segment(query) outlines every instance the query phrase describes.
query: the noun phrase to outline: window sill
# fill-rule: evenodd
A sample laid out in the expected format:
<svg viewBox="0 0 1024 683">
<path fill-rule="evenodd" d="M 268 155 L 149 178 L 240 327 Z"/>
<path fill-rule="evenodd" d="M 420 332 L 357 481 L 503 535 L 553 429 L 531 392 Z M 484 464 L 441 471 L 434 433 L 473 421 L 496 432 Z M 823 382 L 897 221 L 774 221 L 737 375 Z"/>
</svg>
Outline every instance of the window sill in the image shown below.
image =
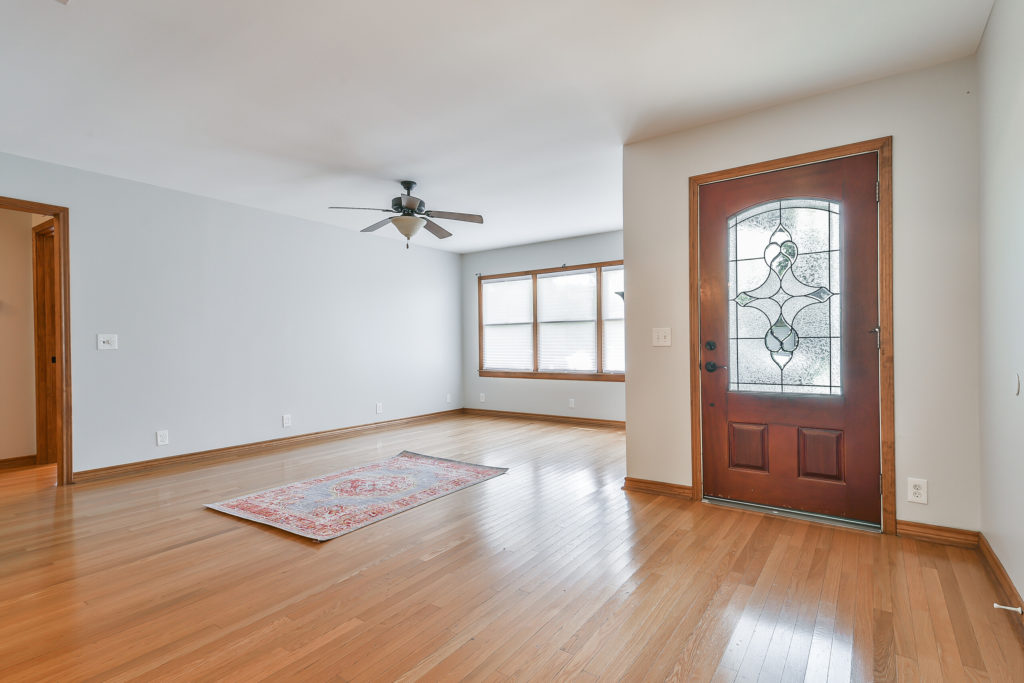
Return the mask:
<svg viewBox="0 0 1024 683">
<path fill-rule="evenodd" d="M 625 374 L 599 373 L 564 373 L 542 372 L 505 371 L 489 370 L 478 370 L 479 377 L 492 377 L 534 379 L 560 380 L 625 382 Z"/>
</svg>

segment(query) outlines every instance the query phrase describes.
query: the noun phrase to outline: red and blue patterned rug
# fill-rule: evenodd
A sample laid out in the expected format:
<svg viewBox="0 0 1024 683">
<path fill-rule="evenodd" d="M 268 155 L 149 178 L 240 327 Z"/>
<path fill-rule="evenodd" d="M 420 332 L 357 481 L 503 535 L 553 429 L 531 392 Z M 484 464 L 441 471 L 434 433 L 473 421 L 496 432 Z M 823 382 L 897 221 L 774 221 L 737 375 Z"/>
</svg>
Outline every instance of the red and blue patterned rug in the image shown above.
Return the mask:
<svg viewBox="0 0 1024 683">
<path fill-rule="evenodd" d="M 508 469 L 480 465 L 422 455 L 405 451 L 398 455 L 380 462 L 369 464 L 208 505 L 206 507 L 320 541 L 329 540 L 422 504 L 505 473 Z"/>
</svg>

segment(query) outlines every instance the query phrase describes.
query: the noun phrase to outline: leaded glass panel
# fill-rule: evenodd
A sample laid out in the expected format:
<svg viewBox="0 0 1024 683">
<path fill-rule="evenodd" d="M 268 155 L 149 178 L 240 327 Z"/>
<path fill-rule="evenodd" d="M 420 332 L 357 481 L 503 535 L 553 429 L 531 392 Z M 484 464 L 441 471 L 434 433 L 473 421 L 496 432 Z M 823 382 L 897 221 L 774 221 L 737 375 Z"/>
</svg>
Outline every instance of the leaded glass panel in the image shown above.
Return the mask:
<svg viewBox="0 0 1024 683">
<path fill-rule="evenodd" d="M 801 394 L 841 394 L 841 277 L 840 204 L 814 199 L 788 199 L 764 203 L 741 212 L 728 219 L 729 372 L 731 391 Z"/>
</svg>

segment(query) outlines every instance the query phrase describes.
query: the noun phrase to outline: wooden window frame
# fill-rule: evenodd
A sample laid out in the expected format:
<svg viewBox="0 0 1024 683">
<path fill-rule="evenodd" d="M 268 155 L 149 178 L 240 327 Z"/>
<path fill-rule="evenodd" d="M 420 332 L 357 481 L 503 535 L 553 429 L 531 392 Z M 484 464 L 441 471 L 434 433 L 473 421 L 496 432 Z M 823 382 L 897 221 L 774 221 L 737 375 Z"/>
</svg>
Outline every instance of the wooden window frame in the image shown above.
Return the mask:
<svg viewBox="0 0 1024 683">
<path fill-rule="evenodd" d="M 496 377 L 511 378 L 625 382 L 625 373 L 611 373 L 602 371 L 604 366 L 603 301 L 602 269 L 611 266 L 624 266 L 624 259 L 541 269 L 478 276 L 478 374 L 482 377 Z M 539 370 L 539 324 L 537 318 L 537 280 L 539 275 L 593 269 L 596 273 L 596 326 L 597 364 L 598 372 L 592 373 L 566 372 L 548 372 Z M 489 370 L 484 368 L 483 319 L 482 287 L 485 280 L 489 280 L 530 277 L 532 282 L 533 314 L 532 318 L 533 360 L 533 371 L 524 371 Z"/>
</svg>

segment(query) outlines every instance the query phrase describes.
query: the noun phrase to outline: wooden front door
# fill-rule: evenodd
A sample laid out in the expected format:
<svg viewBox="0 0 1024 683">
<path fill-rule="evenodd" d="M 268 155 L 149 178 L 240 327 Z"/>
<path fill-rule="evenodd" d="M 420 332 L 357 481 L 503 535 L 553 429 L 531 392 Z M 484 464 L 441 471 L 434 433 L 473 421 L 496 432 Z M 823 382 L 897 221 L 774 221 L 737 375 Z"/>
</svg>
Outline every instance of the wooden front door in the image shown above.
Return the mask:
<svg viewBox="0 0 1024 683">
<path fill-rule="evenodd" d="M 876 524 L 881 522 L 880 475 L 878 237 L 878 152 L 871 152 L 699 186 L 699 230 L 702 458 L 704 495 L 851 519 Z"/>
</svg>

